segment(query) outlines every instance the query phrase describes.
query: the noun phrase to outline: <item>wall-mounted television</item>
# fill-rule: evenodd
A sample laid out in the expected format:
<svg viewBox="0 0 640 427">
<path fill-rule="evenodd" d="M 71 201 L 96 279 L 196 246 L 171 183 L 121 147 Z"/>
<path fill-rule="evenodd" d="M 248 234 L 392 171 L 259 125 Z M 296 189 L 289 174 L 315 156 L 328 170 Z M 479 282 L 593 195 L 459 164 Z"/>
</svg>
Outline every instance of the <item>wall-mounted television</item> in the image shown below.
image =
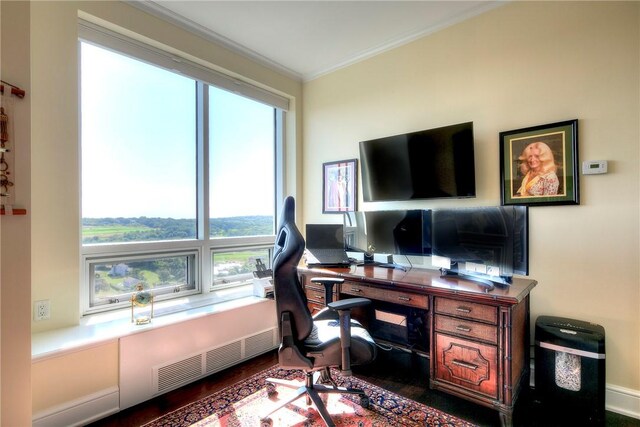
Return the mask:
<svg viewBox="0 0 640 427">
<path fill-rule="evenodd" d="M 443 268 L 446 272 L 496 283 L 509 284 L 514 274 L 528 275 L 528 212 L 526 206 L 502 206 L 492 207 L 441 209 L 432 209 L 432 263 Z M 448 265 L 438 265 L 443 262 Z"/>
<path fill-rule="evenodd" d="M 385 201 L 394 201 L 441 198 L 460 198 L 475 197 L 475 171 L 473 121 L 443 127 L 365 141 L 359 143 L 361 168 L 363 197 L 364 202 Z"/>
</svg>

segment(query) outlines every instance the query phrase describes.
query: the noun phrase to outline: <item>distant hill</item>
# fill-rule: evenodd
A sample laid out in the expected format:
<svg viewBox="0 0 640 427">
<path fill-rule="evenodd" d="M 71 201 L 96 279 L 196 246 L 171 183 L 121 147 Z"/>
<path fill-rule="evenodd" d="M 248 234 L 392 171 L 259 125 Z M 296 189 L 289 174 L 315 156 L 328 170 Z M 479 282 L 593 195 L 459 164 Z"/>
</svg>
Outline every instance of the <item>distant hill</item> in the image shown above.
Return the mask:
<svg viewBox="0 0 640 427">
<path fill-rule="evenodd" d="M 82 222 L 82 243 L 107 243 L 141 241 L 192 239 L 196 238 L 196 219 L 181 219 L 139 217 L 135 218 L 84 218 Z M 274 218 L 270 216 L 241 216 L 239 217 L 215 218 L 210 220 L 210 230 L 212 237 L 263 236 L 274 234 Z"/>
</svg>

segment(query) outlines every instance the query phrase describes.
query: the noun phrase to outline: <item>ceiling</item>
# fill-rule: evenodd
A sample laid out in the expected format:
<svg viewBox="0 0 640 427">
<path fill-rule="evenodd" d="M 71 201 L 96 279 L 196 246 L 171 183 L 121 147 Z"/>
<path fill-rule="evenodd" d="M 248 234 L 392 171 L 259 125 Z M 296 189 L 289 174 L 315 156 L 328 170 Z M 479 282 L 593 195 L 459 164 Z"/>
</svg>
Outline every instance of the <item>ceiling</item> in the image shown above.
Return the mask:
<svg viewBox="0 0 640 427">
<path fill-rule="evenodd" d="M 502 1 L 304 1 L 220 1 L 214 0 L 204 1 L 142 0 L 128 2 L 135 6 L 217 42 L 262 64 L 296 79 L 307 81 L 422 37 L 501 5 Z"/>
</svg>

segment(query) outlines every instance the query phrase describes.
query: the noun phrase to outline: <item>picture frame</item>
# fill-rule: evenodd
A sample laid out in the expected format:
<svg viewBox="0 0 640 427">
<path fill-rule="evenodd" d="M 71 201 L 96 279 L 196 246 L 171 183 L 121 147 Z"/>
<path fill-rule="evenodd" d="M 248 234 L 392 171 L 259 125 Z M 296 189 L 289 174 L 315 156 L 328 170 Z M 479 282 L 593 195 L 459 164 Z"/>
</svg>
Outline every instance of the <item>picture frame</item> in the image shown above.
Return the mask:
<svg viewBox="0 0 640 427">
<path fill-rule="evenodd" d="M 332 213 L 355 212 L 357 205 L 357 159 L 350 159 L 323 163 L 323 213 Z"/>
<path fill-rule="evenodd" d="M 501 201 L 503 205 L 519 205 L 534 206 L 579 204 L 578 128 L 578 119 L 573 119 L 554 123 L 501 132 L 499 133 L 500 145 Z"/>
</svg>

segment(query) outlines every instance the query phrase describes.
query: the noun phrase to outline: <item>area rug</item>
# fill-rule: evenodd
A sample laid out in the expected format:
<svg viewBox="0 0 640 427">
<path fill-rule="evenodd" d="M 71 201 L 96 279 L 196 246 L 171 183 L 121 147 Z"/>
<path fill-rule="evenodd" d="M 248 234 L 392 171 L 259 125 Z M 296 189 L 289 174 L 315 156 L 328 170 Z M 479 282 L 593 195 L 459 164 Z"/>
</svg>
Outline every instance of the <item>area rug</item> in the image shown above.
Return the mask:
<svg viewBox="0 0 640 427">
<path fill-rule="evenodd" d="M 265 379 L 271 377 L 292 380 L 299 380 L 303 385 L 303 374 L 299 371 L 291 371 L 273 367 L 198 401 L 194 402 L 144 425 L 144 427 L 212 426 L 229 427 L 246 427 L 260 426 L 260 414 L 277 405 L 280 399 L 285 399 L 292 390 L 278 385 L 276 395 L 269 396 Z M 331 372 L 337 384 L 343 387 L 354 387 L 364 390 L 371 402 L 366 410 L 358 404 L 359 399 L 353 396 L 337 394 L 325 394 L 323 398 L 336 426 L 392 426 L 396 427 L 429 426 L 470 427 L 474 425 L 451 415 L 384 390 L 365 381 L 352 377 L 342 377 L 337 370 Z M 306 398 L 303 396 L 292 403 L 278 410 L 270 416 L 273 426 L 284 427 L 319 427 L 325 425 L 313 405 L 306 406 Z"/>
</svg>

